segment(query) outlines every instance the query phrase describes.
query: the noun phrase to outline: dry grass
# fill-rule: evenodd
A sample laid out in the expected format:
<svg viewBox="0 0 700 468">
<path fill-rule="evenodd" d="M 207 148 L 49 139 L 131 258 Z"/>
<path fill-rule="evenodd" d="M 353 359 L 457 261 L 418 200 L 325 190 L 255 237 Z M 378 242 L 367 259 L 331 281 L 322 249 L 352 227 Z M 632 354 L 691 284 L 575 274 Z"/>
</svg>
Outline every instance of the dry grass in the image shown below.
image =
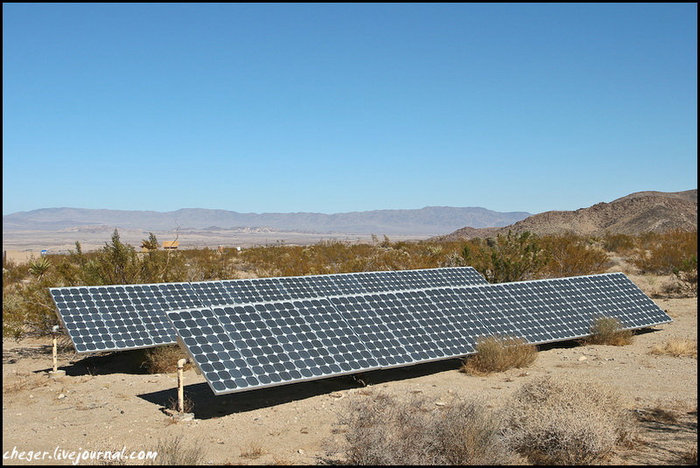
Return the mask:
<svg viewBox="0 0 700 468">
<path fill-rule="evenodd" d="M 478 342 L 476 349 L 477 353 L 467 358 L 460 370 L 471 375 L 485 375 L 495 372 L 501 372 L 511 368 L 519 368 L 526 367 L 533 363 L 537 356 L 537 348 L 533 345 L 527 344 L 524 340 L 517 338 L 490 337 Z"/>
<path fill-rule="evenodd" d="M 150 464 L 165 465 L 192 465 L 203 464 L 204 460 L 204 453 L 201 445 L 195 442 L 191 444 L 185 444 L 183 440 L 183 436 L 179 435 L 168 439 L 162 439 L 158 441 L 156 448 L 158 455 L 155 460 L 152 460 Z"/>
<path fill-rule="evenodd" d="M 42 387 L 47 386 L 49 382 L 48 376 L 43 374 L 27 373 L 16 373 L 14 378 L 7 378 L 3 384 L 3 395 L 7 395 L 35 389 Z"/>
<path fill-rule="evenodd" d="M 630 439 L 634 428 L 631 412 L 626 409 L 620 396 L 609 388 L 590 382 L 578 382 L 554 379 L 546 376 L 526 384 L 517 391 L 506 406 L 506 438 L 509 445 L 535 464 L 586 464 L 601 460 L 616 445 Z"/>
<path fill-rule="evenodd" d="M 341 454 L 344 463 L 362 465 L 485 464 L 505 464 L 514 460 L 504 444 L 500 435 L 501 423 L 499 415 L 478 402 L 456 400 L 447 406 L 439 408 L 425 399 L 416 398 L 403 402 L 386 395 L 379 395 L 350 400 L 341 414 L 339 423 L 346 429 L 343 433 L 344 440 L 340 447 L 328 449 L 330 454 Z"/>
<path fill-rule="evenodd" d="M 255 459 L 259 458 L 266 453 L 264 449 L 258 444 L 253 443 L 245 449 L 241 451 L 240 457 L 248 459 Z"/>
<path fill-rule="evenodd" d="M 178 345 L 166 345 L 143 350 L 143 361 L 140 365 L 150 374 L 167 373 L 177 372 L 177 363 L 179 359 L 187 358 L 187 356 Z M 187 370 L 193 366 L 188 361 L 183 369 Z"/>
<path fill-rule="evenodd" d="M 672 339 L 667 341 L 662 345 L 655 345 L 649 353 L 657 355 L 669 355 L 677 357 L 693 357 L 697 358 L 697 342 L 692 340 L 684 339 Z"/>
<path fill-rule="evenodd" d="M 583 340 L 587 344 L 597 344 L 617 346 L 622 346 L 632 344 L 634 334 L 629 330 L 623 330 L 618 319 L 611 317 L 601 317 L 595 321 L 591 328 L 591 336 Z"/>
<path fill-rule="evenodd" d="M 184 405 L 183 412 L 186 413 L 194 413 L 194 401 L 185 393 L 183 396 L 183 407 Z M 177 412 L 179 411 L 177 398 L 169 398 L 167 408 L 173 411 Z"/>
</svg>

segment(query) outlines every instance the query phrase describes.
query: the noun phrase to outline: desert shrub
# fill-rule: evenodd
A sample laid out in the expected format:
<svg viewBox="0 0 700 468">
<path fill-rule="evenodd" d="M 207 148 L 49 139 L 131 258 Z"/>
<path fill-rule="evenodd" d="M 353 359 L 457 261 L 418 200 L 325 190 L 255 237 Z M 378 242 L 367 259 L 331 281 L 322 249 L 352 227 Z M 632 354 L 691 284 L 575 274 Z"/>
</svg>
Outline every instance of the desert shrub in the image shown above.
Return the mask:
<svg viewBox="0 0 700 468">
<path fill-rule="evenodd" d="M 629 330 L 623 330 L 619 320 L 613 317 L 602 317 L 595 320 L 591 328 L 591 335 L 584 340 L 587 344 L 597 344 L 619 346 L 631 344 L 633 339 L 633 333 Z"/>
<path fill-rule="evenodd" d="M 240 457 L 248 459 L 256 459 L 260 457 L 265 454 L 265 451 L 260 444 L 254 442 L 247 447 L 241 450 Z"/>
<path fill-rule="evenodd" d="M 166 439 L 160 439 L 157 444 L 155 450 L 158 454 L 155 460 L 150 460 L 150 464 L 167 465 L 192 465 L 203 464 L 204 460 L 204 453 L 201 444 L 194 443 L 190 444 L 184 443 L 182 434 Z"/>
<path fill-rule="evenodd" d="M 189 279 L 191 281 L 202 281 L 226 279 L 228 275 L 228 267 L 227 255 L 214 249 L 205 248 L 203 249 L 196 249 L 198 252 L 188 252 L 188 262 L 192 273 Z"/>
<path fill-rule="evenodd" d="M 50 334 L 53 326 L 58 323 L 55 311 L 55 307 L 48 289 L 50 283 L 43 279 L 24 283 L 14 284 L 3 288 L 3 336 L 12 337 L 18 339 L 28 335 L 45 335 Z"/>
<path fill-rule="evenodd" d="M 494 283 L 518 281 L 534 278 L 542 269 L 547 262 L 546 253 L 541 248 L 536 236 L 528 232 L 516 235 L 509 231 L 507 235 L 499 235 L 495 238 L 489 238 L 484 241 L 476 239 L 466 243 L 463 247 L 461 253 L 464 264 L 472 266 L 484 275 L 488 281 Z"/>
<path fill-rule="evenodd" d="M 641 247 L 637 250 L 637 255 L 632 262 L 644 272 L 660 274 L 668 274 L 672 273 L 685 278 L 689 281 L 697 283 L 697 231 L 690 232 L 686 231 L 672 231 L 662 234 L 640 236 Z"/>
<path fill-rule="evenodd" d="M 556 236 L 545 236 L 540 239 L 541 248 L 547 255 L 547 261 L 542 270 L 543 274 L 550 277 L 564 277 L 600 273 L 604 272 L 609 260 L 609 256 L 589 239 L 571 234 Z"/>
<path fill-rule="evenodd" d="M 185 264 L 178 252 L 152 251 L 140 257 L 132 246 L 121 243 L 117 229 L 115 230 L 109 243 L 97 251 L 83 254 L 80 243 L 76 242 L 76 250 L 66 255 L 53 255 L 32 261 L 22 268 L 11 265 L 11 269 L 4 270 L 3 295 L 3 335 L 19 338 L 28 334 L 48 334 L 58 321 L 55 312 L 55 306 L 49 292 L 50 287 L 77 286 L 92 286 L 97 285 L 184 281 L 186 276 Z M 156 240 L 153 235 L 151 241 Z"/>
<path fill-rule="evenodd" d="M 177 363 L 179 359 L 187 358 L 187 356 L 178 345 L 167 345 L 143 349 L 143 356 L 141 366 L 148 374 L 163 373 L 171 373 L 177 371 Z M 185 370 L 193 366 L 189 362 L 184 365 Z"/>
<path fill-rule="evenodd" d="M 610 389 L 592 382 L 576 382 L 545 376 L 523 385 L 505 405 L 505 433 L 507 444 L 534 464 L 588 464 L 601 459 L 617 444 L 629 438 L 634 427 L 631 412 L 626 409 L 620 396 Z"/>
<path fill-rule="evenodd" d="M 621 254 L 626 254 L 632 251 L 637 244 L 636 237 L 624 234 L 607 234 L 603 237 L 603 241 L 602 245 L 605 251 L 614 252 Z"/>
<path fill-rule="evenodd" d="M 677 357 L 687 356 L 690 357 L 697 357 L 697 342 L 692 340 L 684 339 L 671 339 L 660 345 L 655 345 L 650 352 L 657 355 L 669 355 Z"/>
<path fill-rule="evenodd" d="M 457 400 L 448 406 L 438 408 L 425 399 L 415 398 L 405 403 L 387 395 L 380 394 L 350 401 L 340 415 L 339 424 L 345 426 L 344 443 L 332 453 L 340 452 L 347 463 L 361 465 L 473 464 L 505 464 L 512 458 L 500 437 L 501 417 L 478 402 Z"/>
<path fill-rule="evenodd" d="M 526 367 L 533 363 L 537 356 L 537 351 L 535 346 L 527 343 L 523 340 L 519 338 L 499 337 L 489 337 L 478 342 L 476 348 L 476 354 L 468 357 L 461 368 L 463 372 L 474 375 L 485 375 L 494 372 L 501 372 L 511 368 L 517 368 Z"/>
<path fill-rule="evenodd" d="M 16 263 L 11 260 L 6 260 L 3 266 L 3 286 L 5 286 L 22 281 L 24 279 L 29 275 L 29 265 L 27 262 L 21 263 Z"/>
</svg>

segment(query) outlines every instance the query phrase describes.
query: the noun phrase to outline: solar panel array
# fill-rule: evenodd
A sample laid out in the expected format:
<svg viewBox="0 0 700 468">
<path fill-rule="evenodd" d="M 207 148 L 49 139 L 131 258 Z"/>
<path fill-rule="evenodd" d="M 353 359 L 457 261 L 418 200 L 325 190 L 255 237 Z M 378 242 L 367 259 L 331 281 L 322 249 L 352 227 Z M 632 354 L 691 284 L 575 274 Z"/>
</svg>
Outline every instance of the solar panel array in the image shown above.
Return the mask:
<svg viewBox="0 0 700 468">
<path fill-rule="evenodd" d="M 134 349 L 176 343 L 176 334 L 164 311 L 171 310 L 266 301 L 305 299 L 342 294 L 411 289 L 433 285 L 454 285 L 487 284 L 486 280 L 472 267 L 434 269 L 336 274 L 317 276 L 288 277 L 182 283 L 173 283 L 79 287 L 51 288 L 50 292 L 56 305 L 58 315 L 79 353 L 88 352 Z"/>
<path fill-rule="evenodd" d="M 670 318 L 622 273 L 597 275 L 510 283 L 458 286 L 429 284 L 429 287 L 390 291 L 360 291 L 355 285 L 363 280 L 360 276 L 346 281 L 346 292 L 334 295 L 318 291 L 325 297 L 309 298 L 279 298 L 278 293 L 268 295 L 268 299 L 252 301 L 231 306 L 218 304 L 165 312 L 216 395 L 294 382 L 457 357 L 473 353 L 480 338 L 496 335 L 518 337 L 535 344 L 579 338 L 590 334 L 591 325 L 599 317 L 617 317 L 625 330 L 671 322 Z"/>
</svg>

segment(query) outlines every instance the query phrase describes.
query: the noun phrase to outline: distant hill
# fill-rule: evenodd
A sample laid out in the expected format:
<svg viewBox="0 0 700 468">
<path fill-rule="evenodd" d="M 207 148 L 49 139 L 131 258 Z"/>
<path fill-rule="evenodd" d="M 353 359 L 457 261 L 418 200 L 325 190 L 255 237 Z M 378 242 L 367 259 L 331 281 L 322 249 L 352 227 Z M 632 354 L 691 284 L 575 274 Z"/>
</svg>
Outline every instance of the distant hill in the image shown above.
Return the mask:
<svg viewBox="0 0 700 468">
<path fill-rule="evenodd" d="M 517 233 L 528 231 L 541 235 L 552 234 L 560 234 L 569 232 L 581 235 L 601 235 L 607 233 L 636 234 L 647 232 L 662 232 L 674 229 L 693 230 L 697 229 L 697 189 L 679 192 L 660 192 L 652 191 L 636 192 L 608 203 L 602 202 L 587 208 L 583 208 L 573 211 L 549 211 L 534 215 L 505 227 L 498 228 L 476 229 L 472 227 L 465 227 L 444 236 L 440 236 L 435 239 L 448 240 L 491 237 L 511 231 Z"/>
<path fill-rule="evenodd" d="M 300 232 L 392 235 L 435 235 L 453 230 L 466 225 L 478 228 L 490 226 L 505 226 L 526 218 L 531 213 L 521 212 L 499 212 L 477 207 L 426 207 L 421 209 L 383 210 L 329 214 L 300 212 L 296 213 L 241 213 L 233 211 L 205 209 L 184 209 L 168 212 L 112 210 L 68 208 L 51 208 L 15 213 L 3 216 L 3 231 L 55 231 L 79 228 L 92 230 L 120 228 L 125 229 L 141 229 L 147 231 L 171 231 L 178 227 L 182 229 L 225 229 L 250 228 Z"/>
</svg>

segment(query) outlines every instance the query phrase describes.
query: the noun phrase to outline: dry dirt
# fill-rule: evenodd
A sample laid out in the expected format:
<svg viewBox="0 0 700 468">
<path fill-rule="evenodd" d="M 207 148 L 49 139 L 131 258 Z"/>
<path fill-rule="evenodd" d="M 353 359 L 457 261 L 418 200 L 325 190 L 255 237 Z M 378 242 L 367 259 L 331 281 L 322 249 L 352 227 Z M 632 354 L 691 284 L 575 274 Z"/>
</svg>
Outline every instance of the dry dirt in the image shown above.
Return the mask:
<svg viewBox="0 0 700 468">
<path fill-rule="evenodd" d="M 248 247 L 281 243 L 297 245 L 310 245 L 321 241 L 362 242 L 371 242 L 371 235 L 357 235 L 337 233 L 315 233 L 246 229 L 197 230 L 188 229 L 177 232 L 171 231 L 153 231 L 159 241 L 169 241 L 177 239 L 181 248 L 215 248 L 221 245 L 228 247 Z M 74 231 L 68 230 L 58 231 L 3 231 L 3 249 L 13 261 L 26 261 L 30 256 L 39 257 L 41 250 L 46 249 L 52 254 L 60 254 L 75 250 L 75 242 L 79 241 L 84 252 L 96 250 L 104 246 L 111 239 L 113 228 Z M 121 241 L 139 248 L 142 240 L 148 238 L 150 232 L 137 229 L 119 229 Z M 389 237 L 393 241 L 424 239 L 428 236 L 393 235 Z"/>
<path fill-rule="evenodd" d="M 446 406 L 455 397 L 480 397 L 495 408 L 524 383 L 544 374 L 573 378 L 583 382 L 605 382 L 626 396 L 629 408 L 636 411 L 640 431 L 633 445 L 617 449 L 605 462 L 620 464 L 676 464 L 681 456 L 697 445 L 697 358 L 649 354 L 653 346 L 681 338 L 697 341 L 697 298 L 655 298 L 657 304 L 668 312 L 675 322 L 637 333 L 631 346 L 580 345 L 571 341 L 542 347 L 534 364 L 526 369 L 515 369 L 481 378 L 459 373 L 460 360 L 451 360 L 399 369 L 366 373 L 358 378 L 341 377 L 217 397 L 212 394 L 203 378 L 191 370 L 185 372 L 186 395 L 194 404 L 195 420 L 174 423 L 162 410 L 176 395 L 176 374 L 145 375 L 134 370 L 125 352 L 90 359 L 70 353 L 60 355 L 59 366 L 68 376 L 55 380 L 46 375 L 51 365 L 49 340 L 28 339 L 18 342 L 5 339 L 3 344 L 3 451 L 45 451 L 53 453 L 55 448 L 70 450 L 155 450 L 158 442 L 182 435 L 184 445 L 201 449 L 204 464 L 315 464 L 328 462 L 325 447 L 329 440 L 343 440 L 336 423 L 338 413 L 349 399 L 370 398 L 382 391 L 402 399 L 419 394 Z M 650 278 L 634 277 L 643 288 L 649 287 Z M 45 459 L 33 463 L 41 464 L 70 462 Z M 28 463 L 5 459 L 5 463 Z"/>
</svg>

